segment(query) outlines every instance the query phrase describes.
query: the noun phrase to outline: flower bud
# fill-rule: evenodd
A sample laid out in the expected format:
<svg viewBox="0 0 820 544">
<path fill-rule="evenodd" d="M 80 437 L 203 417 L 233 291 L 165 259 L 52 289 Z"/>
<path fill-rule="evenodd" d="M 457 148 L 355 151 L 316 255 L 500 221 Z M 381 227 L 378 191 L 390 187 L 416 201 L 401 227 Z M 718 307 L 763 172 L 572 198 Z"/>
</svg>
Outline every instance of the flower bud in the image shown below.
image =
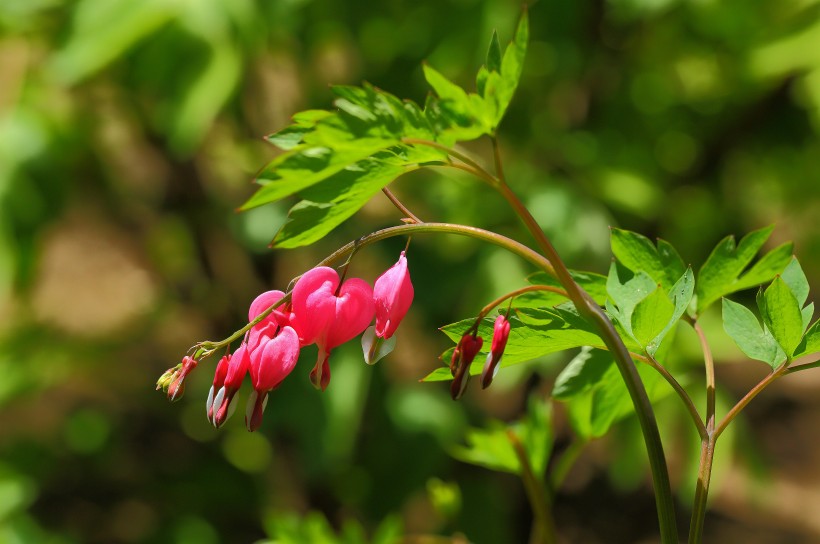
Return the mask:
<svg viewBox="0 0 820 544">
<path fill-rule="evenodd" d="M 482 388 L 485 389 L 491 384 L 498 371 L 500 361 L 507 343 L 511 327 L 510 323 L 504 315 L 499 315 L 495 320 L 491 349 L 487 357 L 482 373 Z"/>
<path fill-rule="evenodd" d="M 163 387 L 167 394 L 169 401 L 174 402 L 182 398 L 184 391 L 184 381 L 190 372 L 192 372 L 196 367 L 198 363 L 196 360 L 189 356 L 185 356 L 175 372 L 173 374 L 172 380 L 167 387 L 167 390 Z M 158 387 L 160 385 L 158 381 Z"/>
<path fill-rule="evenodd" d="M 470 375 L 469 369 L 472 362 L 480 350 L 483 343 L 483 339 L 468 332 L 463 335 L 453 354 L 450 367 L 454 377 L 451 387 L 451 397 L 455 400 L 459 399 L 463 394 L 466 388 Z"/>
<path fill-rule="evenodd" d="M 375 331 L 376 336 L 386 340 L 392 337 L 411 305 L 414 295 L 414 289 L 410 279 L 405 253 L 403 250 L 397 262 L 377 279 L 374 285 L 373 294 L 376 318 Z"/>
</svg>

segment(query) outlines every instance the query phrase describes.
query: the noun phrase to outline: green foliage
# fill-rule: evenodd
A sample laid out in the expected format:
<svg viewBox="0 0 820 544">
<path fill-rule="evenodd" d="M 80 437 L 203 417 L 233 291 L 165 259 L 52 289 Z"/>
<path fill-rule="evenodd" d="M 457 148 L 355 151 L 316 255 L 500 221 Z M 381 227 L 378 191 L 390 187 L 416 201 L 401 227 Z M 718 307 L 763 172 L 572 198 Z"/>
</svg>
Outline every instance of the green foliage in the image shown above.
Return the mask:
<svg viewBox="0 0 820 544">
<path fill-rule="evenodd" d="M 508 425 L 498 421 L 490 421 L 486 428 L 473 428 L 468 430 L 465 437 L 466 445 L 461 445 L 451 448 L 451 455 L 464 462 L 484 467 L 493 470 L 522 475 L 522 466 L 509 435 L 510 432 L 518 439 L 526 452 L 529 465 L 536 476 L 543 479 L 553 445 L 551 414 L 551 405 L 533 396 L 529 400 L 527 416 L 512 424 Z"/>
<path fill-rule="evenodd" d="M 493 38 L 485 67 L 480 71 L 480 94 L 469 93 L 449 80 L 429 65 L 424 66 L 425 78 L 438 97 L 429 97 L 423 109 L 411 101 L 401 101 L 393 95 L 365 83 L 362 87 L 334 86 L 336 111 L 310 110 L 296 114 L 291 125 L 268 137 L 268 141 L 284 151 L 259 174 L 256 180 L 261 187 L 240 209 L 245 210 L 275 202 L 297 193 L 304 198 L 290 209 L 287 222 L 277 233 L 272 245 L 283 248 L 291 248 L 308 245 L 320 239 L 357 211 L 377 192 L 401 175 L 425 163 L 448 161 L 446 152 L 417 142 L 424 141 L 448 146 L 494 133 L 506 110 L 520 79 L 528 38 L 528 20 L 525 12 L 521 19 L 514 39 L 501 59 L 497 36 Z"/>
<path fill-rule="evenodd" d="M 697 302 L 697 313 L 701 314 L 706 308 L 721 297 L 737 291 L 753 287 L 771 280 L 784 269 L 790 261 L 793 245 L 790 243 L 782 244 L 765 255 L 753 266 L 744 273 L 747 267 L 771 234 L 774 227 L 770 226 L 748 233 L 736 246 L 734 236 L 725 237 L 714 249 L 698 273 Z"/>
<path fill-rule="evenodd" d="M 723 316 L 724 328 L 743 352 L 751 358 L 763 361 L 776 368 L 786 359 L 791 360 L 796 356 L 811 353 L 815 343 L 813 330 L 806 331 L 813 315 L 814 303 L 804 306 L 809 294 L 809 286 L 798 260 L 794 257 L 786 267 L 765 290 L 760 290 L 757 296 L 757 305 L 763 320 L 762 329 L 753 312 L 741 305 L 723 298 Z"/>
<path fill-rule="evenodd" d="M 571 276 L 593 299 L 597 304 L 604 304 L 606 297 L 606 276 L 591 272 L 570 270 Z M 517 307 L 548 307 L 557 305 L 566 301 L 566 297 L 550 291 L 536 291 L 522 294 L 516 297 L 514 302 Z M 554 277 L 542 272 L 537 272 L 527 276 L 527 282 L 533 285 L 545 285 L 563 289 L 559 281 Z"/>
<path fill-rule="evenodd" d="M 611 228 L 611 247 L 614 255 L 622 265 L 633 272 L 645 272 L 668 291 L 685 272 L 686 266 L 674 247 L 664 240 L 658 238 L 657 247 L 648 239 L 642 235 L 629 231 L 616 228 Z"/>
</svg>

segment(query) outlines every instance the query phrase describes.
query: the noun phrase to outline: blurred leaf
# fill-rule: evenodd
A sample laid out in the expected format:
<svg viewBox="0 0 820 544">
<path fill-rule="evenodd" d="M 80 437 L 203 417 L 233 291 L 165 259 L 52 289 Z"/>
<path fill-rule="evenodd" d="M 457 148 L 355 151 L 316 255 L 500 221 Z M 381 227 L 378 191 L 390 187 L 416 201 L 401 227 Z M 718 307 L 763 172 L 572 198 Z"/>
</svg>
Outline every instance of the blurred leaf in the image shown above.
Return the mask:
<svg viewBox="0 0 820 544">
<path fill-rule="evenodd" d="M 767 328 L 762 328 L 758 320 L 752 312 L 744 306 L 724 298 L 722 307 L 723 325 L 725 331 L 745 354 L 752 359 L 762 361 L 775 368 L 787 357 Z"/>
<path fill-rule="evenodd" d="M 751 232 L 743 237 L 737 247 L 733 236 L 726 237 L 716 246 L 700 270 L 697 280 L 697 310 L 700 315 L 708 306 L 721 297 L 733 292 L 753 286 L 770 280 L 786 266 L 791 258 L 784 250 L 785 246 L 781 246 L 773 250 L 761 259 L 760 263 L 743 276 L 741 274 L 770 236 L 774 226 L 770 226 Z"/>
<path fill-rule="evenodd" d="M 785 353 L 790 358 L 801 341 L 803 330 L 803 318 L 797 300 L 787 284 L 778 276 L 764 292 L 765 309 L 762 313 L 764 322 Z"/>
<path fill-rule="evenodd" d="M 599 383 L 605 373 L 614 362 L 608 351 L 584 346 L 579 354 L 572 359 L 556 378 L 551 395 L 554 399 L 564 401 L 576 395 L 588 392 Z"/>
<path fill-rule="evenodd" d="M 502 54 L 497 32 L 494 30 L 487 53 L 486 58 L 486 69 L 489 71 L 499 72 L 501 68 L 502 58 Z"/>
<path fill-rule="evenodd" d="M 666 241 L 659 239 L 656 247 L 648 238 L 633 232 L 616 228 L 611 228 L 611 242 L 612 252 L 621 264 L 634 273 L 645 272 L 668 291 L 684 273 L 686 269 L 683 261 L 675 249 Z"/>
<path fill-rule="evenodd" d="M 551 412 L 549 403 L 530 397 L 528 416 L 509 426 L 497 421 L 490 422 L 489 426 L 483 429 L 475 428 L 468 430 L 466 436 L 466 446 L 456 446 L 451 449 L 451 455 L 461 461 L 494 470 L 522 475 L 522 468 L 518 456 L 508 434 L 508 430 L 515 434 L 526 452 L 532 470 L 539 477 L 543 477 L 552 445 L 552 431 L 550 417 Z"/>
</svg>

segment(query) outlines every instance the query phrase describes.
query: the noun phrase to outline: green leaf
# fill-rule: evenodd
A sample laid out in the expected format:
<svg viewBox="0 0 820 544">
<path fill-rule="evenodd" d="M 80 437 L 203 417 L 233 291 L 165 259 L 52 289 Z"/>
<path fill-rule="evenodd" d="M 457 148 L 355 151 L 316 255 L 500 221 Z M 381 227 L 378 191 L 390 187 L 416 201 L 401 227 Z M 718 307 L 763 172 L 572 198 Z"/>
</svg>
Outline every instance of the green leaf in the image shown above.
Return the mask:
<svg viewBox="0 0 820 544">
<path fill-rule="evenodd" d="M 639 234 L 621 229 L 611 228 L 611 245 L 613 253 L 620 263 L 633 272 L 645 272 L 668 291 L 683 274 L 686 268 L 683 261 L 675 249 L 667 242 L 659 239 L 657 247 L 647 238 Z"/>
<path fill-rule="evenodd" d="M 740 275 L 749 264 L 771 234 L 774 227 L 770 226 L 748 233 L 736 247 L 734 237 L 728 236 L 719 243 L 699 271 L 697 282 L 697 310 L 699 315 L 711 304 L 724 295 L 767 281 L 779 272 L 775 269 L 781 262 L 784 267 L 788 264 L 788 259 L 784 260 L 786 246 L 780 246 L 769 253 L 745 275 L 739 279 Z"/>
<path fill-rule="evenodd" d="M 630 336 L 634 336 L 632 329 L 632 314 L 637 304 L 658 287 L 656 283 L 646 272 L 640 272 L 624 283 L 620 278 L 622 272 L 613 261 L 607 280 L 607 292 L 615 307 L 607 302 L 607 309 L 611 315 Z"/>
<path fill-rule="evenodd" d="M 675 309 L 673 304 L 664 292 L 660 284 L 652 293 L 637 304 L 631 318 L 633 335 L 640 345 L 645 349 L 652 352 L 657 349 L 658 345 L 653 343 L 654 339 L 660 334 L 672 319 Z"/>
<path fill-rule="evenodd" d="M 804 333 L 810 323 L 814 313 L 814 303 L 811 303 L 801 310 L 802 322 L 803 326 Z"/>
<path fill-rule="evenodd" d="M 306 190 L 303 194 L 306 198 L 292 207 L 288 214 L 288 220 L 275 236 L 271 245 L 280 248 L 293 248 L 308 245 L 320 239 L 351 216 L 369 201 L 375 194 L 402 174 L 416 168 L 414 167 L 394 165 L 370 158 L 360 162 L 339 172 L 322 182 Z"/>
<path fill-rule="evenodd" d="M 579 354 L 575 356 L 556 378 L 551 395 L 554 399 L 564 401 L 576 395 L 586 393 L 598 384 L 608 369 L 614 362 L 608 351 L 596 349 L 584 345 Z"/>
<path fill-rule="evenodd" d="M 800 342 L 803 335 L 803 319 L 798 302 L 788 285 L 778 276 L 764 292 L 765 311 L 763 315 L 764 322 L 787 356 L 791 357 Z"/>
<path fill-rule="evenodd" d="M 810 287 L 806 277 L 796 257 L 792 257 L 789 263 L 783 270 L 780 276 L 789 288 L 794 296 L 800 308 L 802 308 L 808 298 Z"/>
<path fill-rule="evenodd" d="M 257 180 L 262 186 L 240 209 L 245 210 L 265 204 L 277 201 L 329 178 L 347 167 L 365 159 L 391 145 L 383 141 L 375 142 L 362 142 L 361 147 L 336 151 L 326 147 L 301 147 L 279 156 L 267 166 L 259 176 Z"/>
<path fill-rule="evenodd" d="M 426 80 L 435 91 L 440 100 L 428 101 L 425 108 L 425 113 L 439 136 L 439 140 L 448 145 L 457 141 L 465 141 L 474 139 L 491 132 L 488 105 L 482 97 L 476 94 L 468 93 L 463 89 L 449 80 L 429 65 L 425 64 L 423 68 Z"/>
<path fill-rule="evenodd" d="M 775 368 L 787 358 L 785 354 L 769 331 L 761 327 L 759 321 L 749 309 L 724 297 L 722 308 L 723 328 L 741 350 L 745 354 L 752 359 L 764 362 Z"/>
<path fill-rule="evenodd" d="M 801 343 L 795 351 L 794 358 L 805 355 L 813 354 L 819 352 L 820 352 L 820 320 L 817 320 L 806 333 Z"/>
<path fill-rule="evenodd" d="M 603 305 L 606 299 L 606 276 L 597 273 L 571 270 L 570 273 L 572 277 L 598 304 Z M 515 298 L 515 306 L 520 307 L 547 307 L 566 302 L 567 298 L 559 294 L 547 291 L 535 291 L 537 292 L 526 293 Z M 564 289 L 558 280 L 544 272 L 536 272 L 526 278 L 527 282 L 533 285 L 546 285 Z"/>
<path fill-rule="evenodd" d="M 494 29 L 486 57 L 486 67 L 488 71 L 492 71 L 499 72 L 501 68 L 502 58 L 502 53 L 497 33 Z"/>
<path fill-rule="evenodd" d="M 548 354 L 587 345 L 604 348 L 604 344 L 589 324 L 570 307 L 559 307 L 551 309 L 515 308 L 514 314 L 510 318 L 511 329 L 506 348 L 500 364 L 502 368 L 535 359 Z M 479 325 L 478 333 L 484 340 L 483 348 L 470 367 L 470 375 L 477 375 L 481 373 L 486 355 L 490 348 L 494 322 L 494 317 L 485 317 Z M 458 342 L 463 334 L 473 325 L 475 319 L 471 318 L 442 327 L 442 331 L 454 342 Z M 449 369 L 443 367 L 430 373 L 421 381 L 444 381 L 452 379 Z M 442 354 L 442 360 L 449 364 L 449 358 Z"/>
<path fill-rule="evenodd" d="M 773 249 L 756 262 L 748 271 L 743 274 L 733 286 L 733 291 L 738 291 L 760 285 L 771 281 L 775 275 L 780 274 L 793 258 L 793 243 L 787 242 Z"/>
<path fill-rule="evenodd" d="M 684 314 L 691 303 L 694 293 L 694 275 L 690 267 L 684 273 L 672 287 L 668 295 L 669 298 L 674 307 L 673 314 L 665 326 L 646 347 L 648 353 L 654 356 L 668 333 L 669 333 Z"/>
<path fill-rule="evenodd" d="M 519 21 L 513 41 L 505 50 L 500 67 L 500 77 L 495 85 L 490 85 L 492 78 L 488 80 L 485 97 L 489 100 L 492 96 L 492 100 L 496 105 L 492 127 L 494 130 L 501 121 L 518 86 L 523 69 L 529 37 L 528 11 L 524 11 Z"/>
</svg>

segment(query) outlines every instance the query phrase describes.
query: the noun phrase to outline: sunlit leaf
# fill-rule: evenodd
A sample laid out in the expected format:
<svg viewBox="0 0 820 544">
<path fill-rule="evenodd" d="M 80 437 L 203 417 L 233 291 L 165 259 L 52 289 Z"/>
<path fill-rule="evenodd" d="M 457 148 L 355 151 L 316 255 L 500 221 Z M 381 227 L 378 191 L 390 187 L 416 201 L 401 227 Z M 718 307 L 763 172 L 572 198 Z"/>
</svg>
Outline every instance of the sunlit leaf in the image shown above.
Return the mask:
<svg viewBox="0 0 820 544">
<path fill-rule="evenodd" d="M 639 234 L 621 229 L 611 228 L 611 245 L 613 253 L 620 263 L 633 272 L 645 272 L 668 291 L 683 274 L 686 268 L 683 261 L 675 249 L 667 242 L 659 239 L 657 247 L 647 238 Z"/>
<path fill-rule="evenodd" d="M 763 328 L 751 310 L 724 297 L 722 306 L 723 326 L 725 331 L 745 354 L 752 359 L 764 362 L 775 368 L 787 357 L 769 331 Z"/>
<path fill-rule="evenodd" d="M 787 355 L 791 356 L 801 341 L 803 330 L 803 318 L 797 300 L 789 287 L 780 277 L 776 277 L 770 286 L 764 291 L 765 311 L 763 315 L 764 322 L 780 346 Z"/>
<path fill-rule="evenodd" d="M 697 280 L 697 310 L 699 315 L 711 304 L 724 295 L 768 281 L 781 271 L 777 268 L 782 264 L 783 269 L 789 263 L 790 258 L 785 251 L 785 246 L 781 246 L 773 250 L 761 259 L 759 265 L 749 270 L 748 276 L 739 277 L 772 233 L 773 227 L 769 226 L 749 233 L 741 239 L 740 243 L 735 245 L 734 237 L 728 236 L 718 244 L 700 270 Z"/>
</svg>

